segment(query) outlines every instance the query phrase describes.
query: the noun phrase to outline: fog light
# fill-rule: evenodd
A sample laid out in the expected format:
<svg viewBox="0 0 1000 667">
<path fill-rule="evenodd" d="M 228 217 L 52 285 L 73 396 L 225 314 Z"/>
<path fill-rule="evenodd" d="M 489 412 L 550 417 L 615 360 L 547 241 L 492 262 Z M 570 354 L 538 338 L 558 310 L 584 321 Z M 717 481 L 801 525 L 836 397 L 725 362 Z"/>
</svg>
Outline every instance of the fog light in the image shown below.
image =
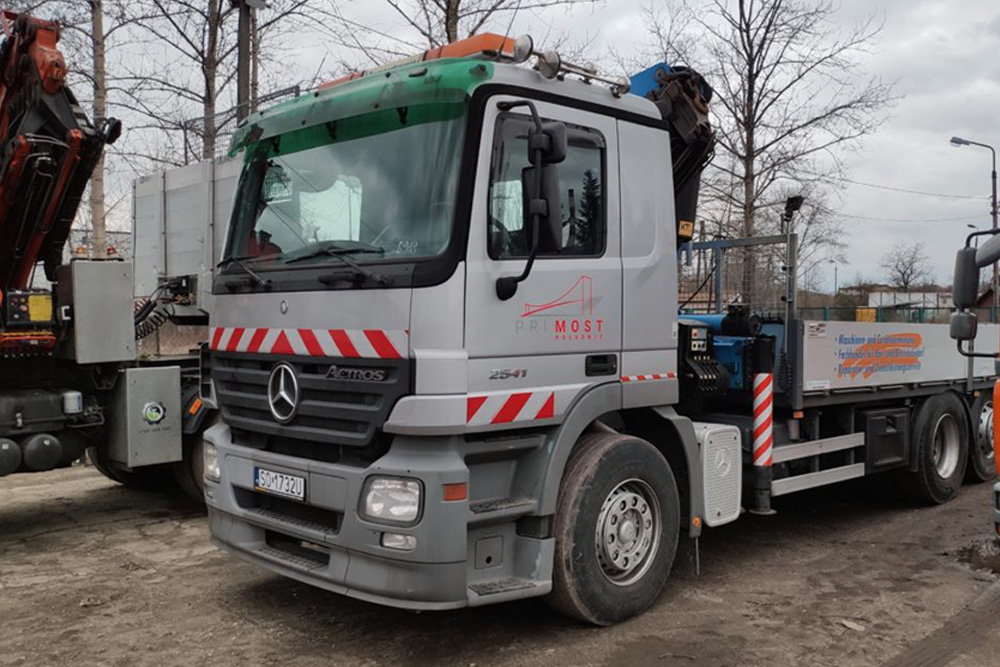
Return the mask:
<svg viewBox="0 0 1000 667">
<path fill-rule="evenodd" d="M 403 525 L 412 525 L 419 519 L 421 500 L 421 485 L 419 481 L 411 479 L 388 477 L 371 477 L 367 481 L 363 495 L 363 504 L 361 510 L 362 516 L 374 522 Z"/>
<path fill-rule="evenodd" d="M 383 533 L 381 539 L 381 545 L 386 548 L 407 551 L 411 551 L 415 549 L 417 544 L 417 536 L 392 533 Z"/>
<path fill-rule="evenodd" d="M 214 482 L 220 482 L 221 476 L 217 448 L 213 443 L 204 442 L 204 475 L 205 479 Z"/>
</svg>

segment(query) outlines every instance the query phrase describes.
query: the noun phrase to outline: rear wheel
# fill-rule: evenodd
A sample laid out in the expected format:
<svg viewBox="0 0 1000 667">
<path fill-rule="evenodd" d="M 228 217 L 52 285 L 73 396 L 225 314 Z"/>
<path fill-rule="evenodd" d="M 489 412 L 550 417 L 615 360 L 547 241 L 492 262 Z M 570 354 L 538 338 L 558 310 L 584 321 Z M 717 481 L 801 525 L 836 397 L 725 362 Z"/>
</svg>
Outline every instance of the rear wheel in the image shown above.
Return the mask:
<svg viewBox="0 0 1000 667">
<path fill-rule="evenodd" d="M 984 482 L 996 478 L 996 471 L 994 455 L 993 401 L 992 392 L 988 391 L 983 393 L 973 402 L 971 411 L 973 431 L 970 437 L 969 460 L 965 476 L 966 481 L 973 482 Z"/>
<path fill-rule="evenodd" d="M 915 418 L 911 442 L 916 449 L 918 468 L 916 472 L 901 474 L 901 489 L 918 502 L 933 504 L 942 504 L 952 499 L 961 485 L 968 460 L 969 440 L 969 430 L 963 402 L 953 392 L 945 392 L 930 398 L 921 405 Z"/>
<path fill-rule="evenodd" d="M 634 437 L 610 433 L 585 434 L 566 467 L 561 487 L 554 531 L 556 541 L 552 591 L 546 601 L 556 610 L 571 617 L 597 625 L 607 625 L 625 620 L 642 612 L 654 603 L 667 580 L 676 552 L 680 522 L 678 490 L 670 466 L 660 452 L 648 442 Z"/>
<path fill-rule="evenodd" d="M 169 466 L 158 466 L 146 468 L 136 468 L 132 470 L 127 470 L 113 466 L 99 447 L 91 446 L 86 449 L 88 458 L 95 468 L 104 476 L 133 490 L 160 492 L 174 488 L 175 483 Z"/>
</svg>

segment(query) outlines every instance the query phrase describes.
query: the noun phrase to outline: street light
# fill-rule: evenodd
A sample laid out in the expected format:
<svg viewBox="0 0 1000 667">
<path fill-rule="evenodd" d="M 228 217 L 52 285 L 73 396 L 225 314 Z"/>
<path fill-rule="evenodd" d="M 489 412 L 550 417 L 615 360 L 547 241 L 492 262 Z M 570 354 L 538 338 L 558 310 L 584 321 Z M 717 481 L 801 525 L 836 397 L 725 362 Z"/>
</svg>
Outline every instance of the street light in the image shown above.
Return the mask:
<svg viewBox="0 0 1000 667">
<path fill-rule="evenodd" d="M 833 264 L 834 270 L 834 299 L 836 300 L 837 295 L 839 291 L 838 276 L 838 264 L 836 260 L 830 258 L 829 263 Z"/>
<path fill-rule="evenodd" d="M 974 233 L 979 231 L 979 227 L 978 226 L 971 223 L 967 223 L 966 225 L 971 231 L 972 229 Z M 978 248 L 979 237 L 977 236 L 975 239 L 975 248 Z"/>
<path fill-rule="evenodd" d="M 992 230 L 997 231 L 997 217 L 998 213 L 997 202 L 997 185 L 996 152 L 994 148 L 990 145 L 954 136 L 950 140 L 951 145 L 958 147 L 962 147 L 971 145 L 989 149 L 992 155 L 992 162 L 991 183 L 992 185 L 991 206 Z M 992 286 L 994 315 L 1000 303 L 1000 273 L 996 264 L 994 264 Z"/>
<path fill-rule="evenodd" d="M 791 321 L 795 314 L 795 304 L 797 293 L 797 238 L 793 242 L 794 237 L 792 224 L 794 215 L 801 207 L 805 200 L 804 196 L 794 195 L 787 198 L 782 218 L 783 228 L 783 233 L 786 237 L 786 266 L 785 329 L 784 347 L 786 355 L 789 351 L 789 341 L 791 337 Z"/>
</svg>

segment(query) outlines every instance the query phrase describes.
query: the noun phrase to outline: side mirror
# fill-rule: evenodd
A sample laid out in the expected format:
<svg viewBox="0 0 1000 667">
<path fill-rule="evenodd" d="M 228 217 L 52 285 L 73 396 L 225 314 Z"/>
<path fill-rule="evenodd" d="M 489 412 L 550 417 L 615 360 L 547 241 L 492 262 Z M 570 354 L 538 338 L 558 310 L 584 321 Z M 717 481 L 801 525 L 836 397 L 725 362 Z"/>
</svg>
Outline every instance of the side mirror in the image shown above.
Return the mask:
<svg viewBox="0 0 1000 667">
<path fill-rule="evenodd" d="M 529 276 L 538 252 L 557 249 L 561 243 L 562 234 L 558 174 L 555 164 L 563 161 L 566 157 L 568 142 L 565 124 L 558 122 L 541 122 L 537 109 L 531 100 L 521 100 L 512 102 L 501 102 L 497 105 L 503 112 L 522 105 L 529 108 L 534 123 L 528 133 L 528 155 L 530 166 L 522 171 L 523 208 L 526 231 L 530 234 L 531 242 L 528 259 L 519 276 L 503 276 L 497 279 L 495 286 L 497 297 L 501 300 L 509 300 L 516 293 L 518 284 Z"/>
<path fill-rule="evenodd" d="M 531 234 L 531 238 L 535 239 L 534 225 L 538 224 L 537 247 L 532 249 L 543 254 L 557 250 L 561 247 L 562 237 L 562 219 L 560 207 L 559 176 L 556 165 L 546 165 L 528 167 L 522 170 L 521 178 L 522 182 L 524 227 Z M 537 187 L 538 180 L 536 170 L 541 170 L 541 191 Z"/>
<path fill-rule="evenodd" d="M 538 159 L 540 154 L 542 165 L 551 165 L 560 163 L 565 160 L 568 146 L 567 129 L 564 123 L 557 122 L 540 123 L 540 127 L 533 127 L 528 133 L 528 155 L 529 161 L 533 166 L 538 166 Z"/>
<path fill-rule="evenodd" d="M 957 312 L 952 314 L 950 322 L 950 328 L 949 332 L 952 339 L 959 341 L 963 341 L 973 340 L 976 338 L 978 322 L 976 315 L 970 312 Z"/>
<path fill-rule="evenodd" d="M 953 280 L 953 298 L 955 307 L 961 310 L 974 307 L 978 299 L 979 276 L 979 266 L 977 260 L 977 249 L 970 247 L 964 247 L 957 252 Z"/>
</svg>

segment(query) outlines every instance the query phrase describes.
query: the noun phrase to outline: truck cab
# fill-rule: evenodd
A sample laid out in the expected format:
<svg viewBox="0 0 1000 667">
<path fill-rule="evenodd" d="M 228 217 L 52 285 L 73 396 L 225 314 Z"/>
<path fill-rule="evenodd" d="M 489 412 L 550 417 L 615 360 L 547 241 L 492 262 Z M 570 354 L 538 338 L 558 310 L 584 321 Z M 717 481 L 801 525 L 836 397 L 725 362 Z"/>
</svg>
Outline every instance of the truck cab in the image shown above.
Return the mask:
<svg viewBox="0 0 1000 667">
<path fill-rule="evenodd" d="M 535 71 L 493 58 L 445 57 L 414 62 L 327 88 L 250 119 L 234 142 L 246 153 L 212 310 L 210 385 L 224 423 L 206 433 L 211 452 L 207 493 L 213 537 L 221 546 L 285 574 L 347 595 L 410 608 L 451 608 L 548 593 L 552 585 L 553 525 L 562 474 L 573 445 L 604 414 L 677 402 L 676 245 L 670 132 L 653 102 L 590 81 L 547 79 Z M 532 250 L 531 219 L 525 212 L 533 115 L 562 127 L 565 155 L 546 175 L 553 175 L 559 228 L 537 252 L 530 273 L 509 299 L 498 298 L 497 280 L 521 274 Z"/>
</svg>

